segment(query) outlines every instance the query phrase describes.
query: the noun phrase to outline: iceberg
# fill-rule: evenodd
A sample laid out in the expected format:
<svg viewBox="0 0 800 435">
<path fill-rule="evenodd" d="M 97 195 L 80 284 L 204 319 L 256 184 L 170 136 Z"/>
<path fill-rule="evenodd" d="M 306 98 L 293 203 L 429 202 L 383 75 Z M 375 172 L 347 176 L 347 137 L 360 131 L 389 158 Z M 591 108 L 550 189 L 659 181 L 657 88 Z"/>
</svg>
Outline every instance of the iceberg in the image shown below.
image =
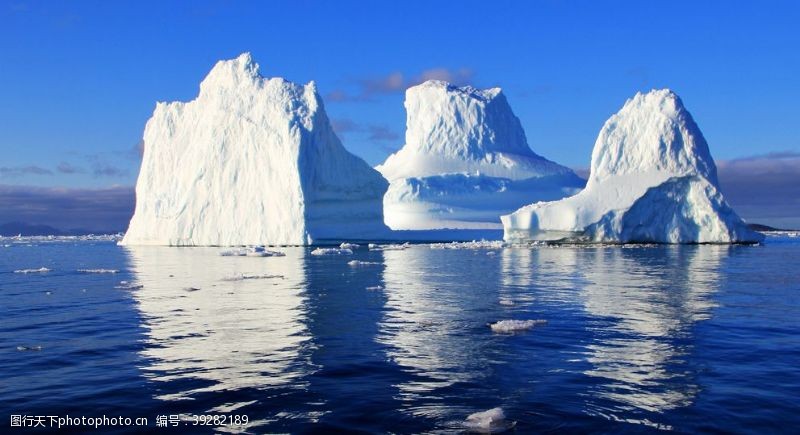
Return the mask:
<svg viewBox="0 0 800 435">
<path fill-rule="evenodd" d="M 763 240 L 763 236 L 749 229 L 744 222 L 725 201 L 719 186 L 715 164 L 703 135 L 678 96 L 670 90 L 662 89 L 636 95 L 627 101 L 622 109 L 608 120 L 600 131 L 592 153 L 591 172 L 585 189 L 573 196 L 557 201 L 533 203 L 501 218 L 504 226 L 504 239 L 509 242 L 537 240 L 554 240 L 623 243 L 712 243 L 757 242 Z"/>
<path fill-rule="evenodd" d="M 314 82 L 299 85 L 280 78 L 264 78 L 248 52 L 235 59 L 218 62 L 202 82 L 197 98 L 188 102 L 158 103 L 144 130 L 144 154 L 136 189 L 135 212 L 121 245 L 231 246 L 242 245 L 306 245 L 326 240 L 382 238 L 387 230 L 383 222 L 382 199 L 388 184 L 378 172 L 345 149 L 333 130 Z"/>
<path fill-rule="evenodd" d="M 391 183 L 384 199 L 384 220 L 392 230 L 477 229 L 502 229 L 499 216 L 513 211 L 533 200 L 555 200 L 574 194 L 584 187 L 585 182 L 569 169 L 535 154 L 529 146 L 520 122 L 513 112 L 500 88 L 481 90 L 471 87 L 458 87 L 443 81 L 430 80 L 406 90 L 407 127 L 405 145 L 376 168 Z"/>
</svg>

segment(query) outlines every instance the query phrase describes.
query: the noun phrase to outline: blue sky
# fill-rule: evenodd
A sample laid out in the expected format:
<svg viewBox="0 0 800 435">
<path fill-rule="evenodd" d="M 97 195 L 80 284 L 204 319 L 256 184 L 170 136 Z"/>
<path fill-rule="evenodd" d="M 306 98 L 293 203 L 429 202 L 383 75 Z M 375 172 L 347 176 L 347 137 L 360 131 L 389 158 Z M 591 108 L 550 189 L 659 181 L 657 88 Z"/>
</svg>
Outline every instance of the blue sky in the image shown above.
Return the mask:
<svg viewBox="0 0 800 435">
<path fill-rule="evenodd" d="M 576 169 L 588 166 L 593 142 L 603 122 L 637 91 L 669 86 L 681 96 L 706 136 L 717 161 L 780 160 L 781 165 L 800 156 L 800 125 L 797 104 L 800 99 L 800 2 L 495 1 L 315 2 L 194 2 L 98 1 L 52 2 L 2 0 L 0 10 L 0 185 L 93 189 L 134 185 L 138 169 L 137 144 L 156 101 L 193 99 L 200 81 L 216 61 L 250 50 L 265 74 L 300 82 L 315 80 L 346 147 L 374 166 L 403 143 L 405 112 L 402 104 L 404 87 L 426 77 L 444 78 L 481 87 L 502 86 L 536 153 Z"/>
</svg>

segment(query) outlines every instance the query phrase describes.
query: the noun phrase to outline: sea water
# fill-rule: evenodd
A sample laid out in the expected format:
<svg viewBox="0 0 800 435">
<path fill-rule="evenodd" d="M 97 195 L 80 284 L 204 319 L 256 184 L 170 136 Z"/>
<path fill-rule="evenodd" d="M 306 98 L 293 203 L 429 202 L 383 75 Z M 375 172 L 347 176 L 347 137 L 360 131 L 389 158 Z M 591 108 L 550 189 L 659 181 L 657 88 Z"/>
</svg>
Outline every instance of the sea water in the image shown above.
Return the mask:
<svg viewBox="0 0 800 435">
<path fill-rule="evenodd" d="M 757 246 L 549 246 L 503 247 L 498 244 L 371 246 L 352 247 L 352 254 L 314 255 L 306 248 L 267 248 L 285 256 L 222 256 L 223 248 L 118 247 L 112 239 L 0 239 L 0 406 L 3 431 L 11 429 L 14 416 L 46 416 L 147 418 L 147 426 L 103 426 L 106 432 L 143 432 L 161 424 L 198 432 L 317 432 L 346 431 L 413 433 L 481 430 L 598 432 L 795 432 L 800 426 L 800 238 L 780 236 Z M 473 425 L 496 416 L 503 419 L 489 428 Z"/>
</svg>

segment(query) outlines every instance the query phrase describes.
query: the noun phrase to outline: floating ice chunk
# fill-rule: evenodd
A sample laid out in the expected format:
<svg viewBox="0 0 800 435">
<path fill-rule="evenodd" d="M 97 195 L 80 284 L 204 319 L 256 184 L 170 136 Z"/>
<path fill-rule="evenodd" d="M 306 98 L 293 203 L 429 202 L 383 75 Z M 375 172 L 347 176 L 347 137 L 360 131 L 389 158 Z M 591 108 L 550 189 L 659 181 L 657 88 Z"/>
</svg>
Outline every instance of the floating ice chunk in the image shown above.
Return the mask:
<svg viewBox="0 0 800 435">
<path fill-rule="evenodd" d="M 363 160 L 347 151 L 335 133 L 315 84 L 299 85 L 280 78 L 261 77 L 258 65 L 247 52 L 237 58 L 218 62 L 201 83 L 199 95 L 189 102 L 159 102 L 145 128 L 143 139 L 146 149 L 136 187 L 136 207 L 122 245 L 156 245 L 231 246 L 264 243 L 275 245 L 310 245 L 316 240 L 374 238 L 384 236 L 387 230 L 383 217 L 383 198 L 389 183 Z"/>
<path fill-rule="evenodd" d="M 139 285 L 131 283 L 127 281 L 120 281 L 119 285 L 118 285 L 113 288 L 118 289 L 131 290 L 135 290 L 143 288 L 143 285 Z"/>
<path fill-rule="evenodd" d="M 474 241 L 468 242 L 461 242 L 439 243 L 433 243 L 429 245 L 431 249 L 499 249 L 504 247 L 504 241 L 488 241 L 486 240 Z"/>
<path fill-rule="evenodd" d="M 485 411 L 474 413 L 468 416 L 465 422 L 465 426 L 472 431 L 484 433 L 493 433 L 502 432 L 511 428 L 514 426 L 514 422 L 510 422 L 506 420 L 504 412 L 499 406 Z"/>
<path fill-rule="evenodd" d="M 377 167 L 391 184 L 383 200 L 385 221 L 390 228 L 397 230 L 468 229 L 499 228 L 498 216 L 534 200 L 555 200 L 574 193 L 584 185 L 583 181 L 567 168 L 554 163 L 534 153 L 528 145 L 522 126 L 499 88 L 480 90 L 470 87 L 457 87 L 442 81 L 428 81 L 406 90 L 407 129 L 405 145 Z"/>
<path fill-rule="evenodd" d="M 237 281 L 251 280 L 266 279 L 271 279 L 276 278 L 284 279 L 284 275 L 252 275 L 241 274 L 221 279 L 223 281 L 230 281 L 228 282 Z"/>
<path fill-rule="evenodd" d="M 514 242 L 533 240 L 608 243 L 755 243 L 763 240 L 763 236 L 751 230 L 723 198 L 718 181 L 717 169 L 707 143 L 697 125 L 677 95 L 667 88 L 636 95 L 605 123 L 598 136 L 592 154 L 590 176 L 585 189 L 576 195 L 556 201 L 535 201 L 511 214 L 502 216 L 505 241 Z"/>
<path fill-rule="evenodd" d="M 340 244 L 340 248 L 343 249 L 349 249 L 354 250 L 359 248 L 361 246 L 359 245 L 354 243 L 350 243 L 344 242 Z"/>
<path fill-rule="evenodd" d="M 366 290 L 371 291 L 378 291 L 383 289 L 383 287 L 381 286 L 370 286 L 366 287 Z"/>
<path fill-rule="evenodd" d="M 119 272 L 119 270 L 115 269 L 105 269 L 101 268 L 99 269 L 78 269 L 79 274 L 80 273 L 101 274 L 115 274 Z"/>
<path fill-rule="evenodd" d="M 500 299 L 499 303 L 501 304 L 499 305 L 510 306 L 514 305 L 514 301 L 513 301 L 509 299 Z"/>
<path fill-rule="evenodd" d="M 335 248 L 317 248 L 311 251 L 311 255 L 319 256 L 326 255 L 352 255 L 353 253 L 351 249 Z"/>
<path fill-rule="evenodd" d="M 285 256 L 285 253 L 278 251 L 274 251 L 268 250 L 261 246 L 257 246 L 253 247 L 243 248 L 224 250 L 219 253 L 220 256 L 238 256 L 261 257 L 274 257 Z"/>
<path fill-rule="evenodd" d="M 485 254 L 488 256 L 492 256 L 496 255 L 496 252 L 494 251 L 490 251 Z"/>
<path fill-rule="evenodd" d="M 354 267 L 359 266 L 378 265 L 382 263 L 376 262 L 364 261 L 356 260 L 352 260 L 347 263 L 347 264 Z"/>
<path fill-rule="evenodd" d="M 42 346 L 38 345 L 34 346 L 18 346 L 15 348 L 19 351 L 40 351 L 42 350 Z"/>
<path fill-rule="evenodd" d="M 392 250 L 403 250 L 408 248 L 412 245 L 407 242 L 402 244 L 388 244 L 384 245 L 374 244 L 370 243 L 368 246 L 370 250 L 385 250 L 383 251 Z"/>
<path fill-rule="evenodd" d="M 517 332 L 525 331 L 531 329 L 536 326 L 546 324 L 547 320 L 503 320 L 489 325 L 491 330 L 496 333 L 502 333 L 511 334 Z"/>
<path fill-rule="evenodd" d="M 42 267 L 38 269 L 24 269 L 14 270 L 14 273 L 20 273 L 24 274 L 35 273 L 46 273 L 52 271 L 46 267 Z"/>
</svg>

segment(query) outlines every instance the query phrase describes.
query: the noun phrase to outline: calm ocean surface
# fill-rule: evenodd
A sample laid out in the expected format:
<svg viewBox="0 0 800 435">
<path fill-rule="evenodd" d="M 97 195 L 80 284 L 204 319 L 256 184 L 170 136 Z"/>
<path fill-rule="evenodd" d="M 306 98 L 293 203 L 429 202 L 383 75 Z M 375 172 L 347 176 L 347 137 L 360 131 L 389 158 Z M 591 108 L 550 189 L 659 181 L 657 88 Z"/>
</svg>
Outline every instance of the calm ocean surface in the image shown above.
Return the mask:
<svg viewBox="0 0 800 435">
<path fill-rule="evenodd" d="M 286 257 L 222 257 L 219 248 L 125 248 L 108 241 L 1 241 L 0 256 L 0 432 L 21 432 L 9 426 L 11 415 L 107 416 L 148 417 L 148 428 L 104 428 L 105 432 L 169 431 L 155 428 L 157 416 L 185 414 L 180 424 L 192 432 L 461 432 L 469 414 L 501 406 L 511 432 L 692 432 L 797 433 L 800 429 L 800 238 L 771 238 L 762 246 L 551 247 L 487 249 L 435 249 L 421 244 L 402 250 L 356 250 L 352 256 L 313 256 L 309 249 L 285 248 Z M 516 335 L 495 333 L 488 324 L 507 319 L 548 321 Z M 192 426 L 193 415 L 247 416 L 248 426 Z M 117 269 L 119 273 L 85 273 L 80 269 Z M 50 272 L 13 273 L 45 266 Z M 372 264 L 347 265 L 353 259 Z"/>
</svg>

